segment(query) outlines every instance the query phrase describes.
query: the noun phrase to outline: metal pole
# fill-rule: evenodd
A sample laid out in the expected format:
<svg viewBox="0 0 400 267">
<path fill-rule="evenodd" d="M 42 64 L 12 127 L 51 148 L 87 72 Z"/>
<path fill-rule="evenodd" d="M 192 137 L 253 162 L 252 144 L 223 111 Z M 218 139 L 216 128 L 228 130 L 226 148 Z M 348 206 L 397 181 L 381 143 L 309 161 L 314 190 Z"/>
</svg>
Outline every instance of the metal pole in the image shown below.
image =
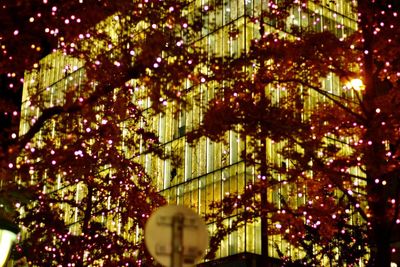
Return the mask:
<svg viewBox="0 0 400 267">
<path fill-rule="evenodd" d="M 183 267 L 183 235 L 184 221 L 184 217 L 182 213 L 176 213 L 172 218 L 172 244 L 171 263 L 170 267 Z"/>
</svg>

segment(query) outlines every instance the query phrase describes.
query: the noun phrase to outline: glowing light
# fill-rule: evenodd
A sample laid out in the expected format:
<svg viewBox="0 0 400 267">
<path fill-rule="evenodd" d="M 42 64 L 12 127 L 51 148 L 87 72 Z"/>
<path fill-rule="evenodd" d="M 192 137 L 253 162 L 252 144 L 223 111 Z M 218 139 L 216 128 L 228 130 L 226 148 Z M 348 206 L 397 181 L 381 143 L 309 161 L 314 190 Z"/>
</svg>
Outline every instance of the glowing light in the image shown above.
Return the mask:
<svg viewBox="0 0 400 267">
<path fill-rule="evenodd" d="M 360 90 L 364 90 L 365 87 L 361 79 L 353 79 L 349 81 L 346 85 L 347 88 L 353 88 L 353 89 L 358 91 Z"/>
<path fill-rule="evenodd" d="M 2 253 L 0 253 L 0 266 L 4 266 L 5 262 L 8 257 L 9 252 L 11 248 L 12 243 L 16 240 L 16 233 L 13 232 L 8 230 L 3 229 L 1 230 L 0 231 L 0 251 L 2 251 Z"/>
</svg>

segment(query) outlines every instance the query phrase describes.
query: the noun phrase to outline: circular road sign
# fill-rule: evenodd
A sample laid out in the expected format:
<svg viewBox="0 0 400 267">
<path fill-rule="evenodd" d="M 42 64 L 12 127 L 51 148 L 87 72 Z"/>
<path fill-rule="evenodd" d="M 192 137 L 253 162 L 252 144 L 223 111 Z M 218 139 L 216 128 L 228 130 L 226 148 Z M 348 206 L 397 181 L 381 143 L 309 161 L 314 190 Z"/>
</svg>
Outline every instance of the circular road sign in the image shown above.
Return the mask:
<svg viewBox="0 0 400 267">
<path fill-rule="evenodd" d="M 144 237 L 146 246 L 151 255 L 161 264 L 168 267 L 188 267 L 192 266 L 203 257 L 208 246 L 208 232 L 205 224 L 201 217 L 191 209 L 180 205 L 168 205 L 159 208 L 152 214 L 146 224 Z"/>
</svg>

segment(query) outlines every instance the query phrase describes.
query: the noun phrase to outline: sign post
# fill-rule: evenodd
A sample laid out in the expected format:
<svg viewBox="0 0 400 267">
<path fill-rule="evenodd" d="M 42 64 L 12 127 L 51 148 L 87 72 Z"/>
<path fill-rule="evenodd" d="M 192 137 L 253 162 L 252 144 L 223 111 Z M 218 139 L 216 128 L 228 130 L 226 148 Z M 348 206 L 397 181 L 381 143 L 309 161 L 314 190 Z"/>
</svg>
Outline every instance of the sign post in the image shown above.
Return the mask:
<svg viewBox="0 0 400 267">
<path fill-rule="evenodd" d="M 172 248 L 171 265 L 171 266 L 178 267 L 182 267 L 183 265 L 183 234 L 184 222 L 184 218 L 183 214 L 179 213 L 176 214 L 172 216 L 172 240 L 171 244 Z"/>
</svg>

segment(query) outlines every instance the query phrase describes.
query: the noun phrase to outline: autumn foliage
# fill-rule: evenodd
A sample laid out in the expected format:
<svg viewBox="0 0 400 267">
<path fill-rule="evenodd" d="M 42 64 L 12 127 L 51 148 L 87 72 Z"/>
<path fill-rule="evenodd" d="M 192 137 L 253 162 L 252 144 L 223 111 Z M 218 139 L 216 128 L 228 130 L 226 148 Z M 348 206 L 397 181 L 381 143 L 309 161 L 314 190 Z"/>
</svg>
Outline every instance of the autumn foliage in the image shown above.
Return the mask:
<svg viewBox="0 0 400 267">
<path fill-rule="evenodd" d="M 227 85 L 219 96 L 211 101 L 204 116 L 202 127 L 192 133 L 192 139 L 205 135 L 216 141 L 222 140 L 225 130 L 236 130 L 247 145 L 242 157 L 257 168 L 258 177 L 241 192 L 227 196 L 219 203 L 213 204 L 214 212 L 208 218 L 218 225 L 214 238 L 218 239 L 261 216 L 261 229 L 269 235 L 281 234 L 286 241 L 303 253 L 297 260 L 274 244 L 262 243 L 264 247 L 275 245 L 286 264 L 299 263 L 314 266 L 327 265 L 331 266 L 358 265 L 361 261 L 370 266 L 389 266 L 391 260 L 396 261 L 396 243 L 398 239 L 399 210 L 398 161 L 400 142 L 398 128 L 399 54 L 398 46 L 399 34 L 398 5 L 392 1 L 375 3 L 361 0 L 353 10 L 359 14 L 357 30 L 344 38 L 327 31 L 318 32 L 305 28 L 293 28 L 293 37 L 266 32 L 262 23 L 260 29 L 260 38 L 253 40 L 248 52 L 239 58 L 225 59 L 218 68 L 214 67 L 211 77 Z M 284 9 L 298 1 L 281 1 L 276 10 Z M 237 215 L 237 219 L 229 226 L 223 223 L 226 216 Z M 353 79 L 360 79 L 363 83 L 362 88 L 349 84 Z M 333 88 L 328 86 L 324 78 L 338 81 Z M 272 159 L 267 153 L 267 142 L 274 150 Z M 214 71 L 225 65 L 224 71 Z"/>
<path fill-rule="evenodd" d="M 94 265 L 119 266 L 126 263 L 135 266 L 151 266 L 152 261 L 143 248 L 141 241 L 142 228 L 152 210 L 165 203 L 143 165 L 142 154 L 164 158 L 157 135 L 147 127 L 151 115 L 165 112 L 164 103 L 173 101 L 178 112 L 198 104 L 185 98 L 190 88 L 183 89 L 184 83 L 216 91 L 202 109 L 201 125 L 188 134 L 187 140 L 194 143 L 201 138 L 207 137 L 214 142 L 225 142 L 224 133 L 234 131 L 247 143 L 241 154 L 246 166 L 254 166 L 257 175 L 245 187 L 212 204 L 206 218 L 217 226 L 212 238 L 209 256 L 213 256 L 223 238 L 249 222 L 260 220 L 263 244 L 262 255 L 267 258 L 268 246 L 273 247 L 286 264 L 298 263 L 319 266 L 354 266 L 362 262 L 369 266 L 389 267 L 391 261 L 397 261 L 395 246 L 399 239 L 399 171 L 400 135 L 399 128 L 400 30 L 397 1 L 352 1 L 351 5 L 358 17 L 354 22 L 357 26 L 345 36 L 312 26 L 291 25 L 289 19 L 292 9 L 304 11 L 313 18 L 319 15 L 307 9 L 313 4 L 335 5 L 335 1 L 267 1 L 267 7 L 254 15 L 244 14 L 245 19 L 257 32 L 238 54 L 222 55 L 202 48 L 199 43 L 207 16 L 222 7 L 222 1 L 216 1 L 187 12 L 189 2 L 172 0 L 124 1 L 6 1 L 0 12 L 0 72 L 6 76 L 6 91 L 20 88 L 24 70 L 38 74 L 47 69 L 37 61 L 54 49 L 80 60 L 85 79 L 78 85 L 71 82 L 61 94 L 61 102 L 50 104 L 39 87 L 30 97 L 25 122 L 30 127 L 16 136 L 17 111 L 11 128 L 2 137 L 2 150 L 0 155 L 2 215 L 20 222 L 26 234 L 17 255 L 36 265 L 74 263 L 78 266 Z M 138 87 L 151 99 L 148 111 L 138 105 Z M 287 245 L 287 250 L 266 241 L 272 235 L 281 235 Z M 242 33 L 233 27 L 228 34 L 233 40 Z M 237 216 L 229 228 L 224 222 L 227 216 Z M 2 105 L 2 112 L 10 113 L 10 106 Z M 297 258 L 288 251 L 292 249 L 299 251 Z M 109 24 L 97 24 L 106 18 Z M 355 86 L 353 80 L 363 81 Z"/>
</svg>

